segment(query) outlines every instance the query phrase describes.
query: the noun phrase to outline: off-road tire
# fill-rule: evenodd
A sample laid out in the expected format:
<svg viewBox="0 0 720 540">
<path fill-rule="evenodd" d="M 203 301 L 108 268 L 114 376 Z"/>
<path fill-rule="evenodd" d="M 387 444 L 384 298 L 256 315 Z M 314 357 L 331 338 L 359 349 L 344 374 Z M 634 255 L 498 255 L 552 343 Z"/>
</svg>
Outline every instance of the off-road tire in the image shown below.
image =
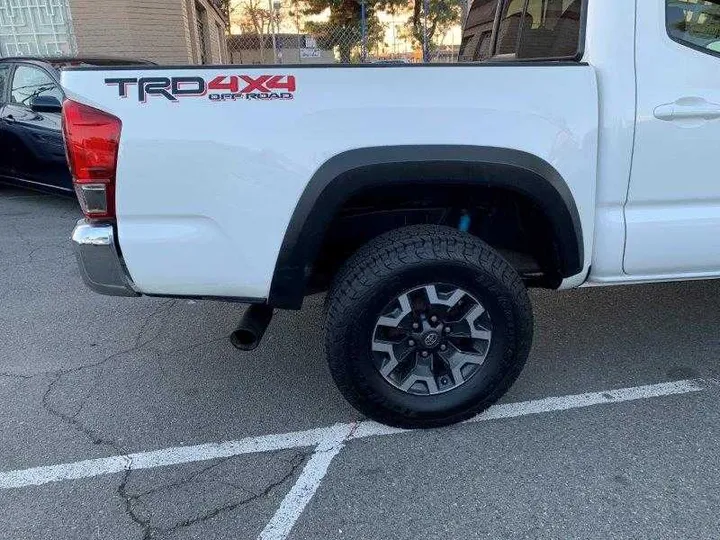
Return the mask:
<svg viewBox="0 0 720 540">
<path fill-rule="evenodd" d="M 504 394 L 520 374 L 531 348 L 533 333 L 532 307 L 525 287 L 519 275 L 501 255 L 477 237 L 448 227 L 429 225 L 420 225 L 397 229 L 374 239 L 352 256 L 337 274 L 326 301 L 326 352 L 332 376 L 343 396 L 363 414 L 382 423 L 405 428 L 431 428 L 460 422 L 485 410 Z M 373 364 L 371 343 L 376 322 L 384 307 L 398 295 L 412 288 L 435 282 L 461 287 L 482 301 L 493 321 L 493 336 L 484 362 L 466 383 L 448 392 L 435 395 L 412 395 L 390 384 Z"/>
</svg>

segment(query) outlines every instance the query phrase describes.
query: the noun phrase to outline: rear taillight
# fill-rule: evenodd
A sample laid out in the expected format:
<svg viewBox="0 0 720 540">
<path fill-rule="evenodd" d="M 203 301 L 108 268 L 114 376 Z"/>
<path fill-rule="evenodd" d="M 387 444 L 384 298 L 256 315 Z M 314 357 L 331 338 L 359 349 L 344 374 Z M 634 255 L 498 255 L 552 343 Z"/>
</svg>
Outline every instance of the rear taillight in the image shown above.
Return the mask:
<svg viewBox="0 0 720 540">
<path fill-rule="evenodd" d="M 83 212 L 88 219 L 113 219 L 115 215 L 115 184 L 118 149 L 122 125 L 119 118 L 102 111 L 67 99 L 63 105 L 63 130 L 68 160 L 75 188 Z"/>
</svg>

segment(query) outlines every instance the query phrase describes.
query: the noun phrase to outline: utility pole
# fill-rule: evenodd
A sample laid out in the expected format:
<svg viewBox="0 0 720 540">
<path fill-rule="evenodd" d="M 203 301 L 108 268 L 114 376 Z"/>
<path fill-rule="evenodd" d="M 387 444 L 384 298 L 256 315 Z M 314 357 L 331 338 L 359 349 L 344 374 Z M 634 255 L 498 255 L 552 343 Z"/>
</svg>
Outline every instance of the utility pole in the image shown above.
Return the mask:
<svg viewBox="0 0 720 540">
<path fill-rule="evenodd" d="M 281 15 L 280 11 L 282 7 L 282 2 L 279 0 L 273 0 L 273 13 L 275 20 L 275 24 L 276 34 L 280 34 L 280 19 Z M 276 44 L 277 56 L 278 63 L 283 64 L 282 49 L 282 39 L 279 41 L 276 40 Z"/>
<path fill-rule="evenodd" d="M 360 0 L 361 12 L 361 63 L 365 63 L 367 60 L 367 55 L 368 51 L 367 44 L 367 27 L 366 4 L 366 0 Z"/>
<path fill-rule="evenodd" d="M 273 0 L 268 0 L 269 8 L 270 20 L 272 36 L 272 44 L 273 48 L 274 64 L 278 64 L 277 36 L 276 35 L 277 33 L 275 21 L 275 15 L 274 9 Z"/>
<path fill-rule="evenodd" d="M 428 32 L 428 16 L 430 0 L 424 0 L 423 5 L 423 62 L 426 63 L 430 62 L 430 53 L 428 39 L 429 39 Z"/>
</svg>

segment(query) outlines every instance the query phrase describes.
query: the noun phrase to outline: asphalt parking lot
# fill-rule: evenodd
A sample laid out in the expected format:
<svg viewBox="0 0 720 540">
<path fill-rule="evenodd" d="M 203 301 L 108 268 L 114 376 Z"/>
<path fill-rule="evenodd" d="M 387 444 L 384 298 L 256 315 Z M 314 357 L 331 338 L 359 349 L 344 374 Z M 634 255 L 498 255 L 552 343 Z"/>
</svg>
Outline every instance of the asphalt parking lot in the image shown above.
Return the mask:
<svg viewBox="0 0 720 540">
<path fill-rule="evenodd" d="M 720 520 L 720 281 L 533 293 L 537 338 L 527 369 L 502 403 L 477 421 L 441 430 L 397 433 L 363 420 L 345 403 L 332 384 L 322 353 L 322 297 L 310 298 L 301 313 L 278 312 L 260 349 L 251 354 L 235 351 L 227 338 L 241 315 L 243 306 L 215 302 L 101 297 L 83 287 L 67 238 L 80 211 L 71 200 L 0 187 L 0 498 L 2 539 L 158 539 L 265 539 L 606 538 L 718 538 Z"/>
</svg>

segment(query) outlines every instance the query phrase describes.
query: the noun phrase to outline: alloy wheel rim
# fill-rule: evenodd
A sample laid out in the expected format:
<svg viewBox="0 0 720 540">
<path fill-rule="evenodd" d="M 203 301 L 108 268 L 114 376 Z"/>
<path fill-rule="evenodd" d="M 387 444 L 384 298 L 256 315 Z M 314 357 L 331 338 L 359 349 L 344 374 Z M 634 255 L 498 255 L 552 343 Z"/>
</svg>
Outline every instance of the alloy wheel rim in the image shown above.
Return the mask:
<svg viewBox="0 0 720 540">
<path fill-rule="evenodd" d="M 487 357 L 492 340 L 492 321 L 489 313 L 477 298 L 460 287 L 441 283 L 434 283 L 413 288 L 401 294 L 387 304 L 376 321 L 371 340 L 371 350 L 375 366 L 386 382 L 410 395 L 437 395 L 453 390 L 465 384 L 477 373 Z"/>
</svg>

